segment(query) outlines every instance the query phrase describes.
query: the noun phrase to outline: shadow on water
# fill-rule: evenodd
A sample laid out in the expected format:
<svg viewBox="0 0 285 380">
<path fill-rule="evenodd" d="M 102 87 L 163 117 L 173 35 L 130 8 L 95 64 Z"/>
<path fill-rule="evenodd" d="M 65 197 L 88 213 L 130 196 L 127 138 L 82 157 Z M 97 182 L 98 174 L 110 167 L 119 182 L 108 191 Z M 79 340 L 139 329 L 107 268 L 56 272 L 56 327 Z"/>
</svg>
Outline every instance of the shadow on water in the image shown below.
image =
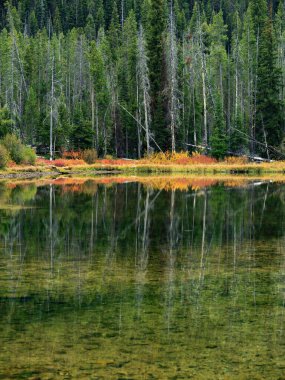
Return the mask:
<svg viewBox="0 0 285 380">
<path fill-rule="evenodd" d="M 223 180 L 194 178 L 146 177 L 141 179 L 116 177 L 96 179 L 64 179 L 48 181 L 0 184 L 0 379 L 270 379 L 283 378 L 285 371 L 284 307 L 285 295 L 284 279 L 285 275 L 285 184 L 267 181 Z"/>
</svg>

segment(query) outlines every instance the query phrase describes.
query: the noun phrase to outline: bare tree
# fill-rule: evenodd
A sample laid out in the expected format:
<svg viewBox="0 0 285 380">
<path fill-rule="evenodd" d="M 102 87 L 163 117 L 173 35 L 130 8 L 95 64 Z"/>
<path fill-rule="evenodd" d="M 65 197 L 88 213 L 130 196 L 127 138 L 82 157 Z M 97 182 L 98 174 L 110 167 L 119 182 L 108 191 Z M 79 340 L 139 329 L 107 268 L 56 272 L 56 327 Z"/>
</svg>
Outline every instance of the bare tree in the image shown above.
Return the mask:
<svg viewBox="0 0 285 380">
<path fill-rule="evenodd" d="M 178 64 L 178 57 L 177 46 L 176 31 L 175 16 L 173 10 L 173 1 L 171 1 L 170 8 L 169 23 L 168 28 L 167 51 L 167 72 L 168 76 L 169 96 L 169 112 L 170 120 L 171 142 L 172 152 L 176 152 L 176 142 L 175 131 L 179 123 L 179 107 L 178 84 L 178 76 L 177 72 Z"/>
<path fill-rule="evenodd" d="M 53 159 L 53 128 L 54 112 L 54 108 L 55 92 L 55 88 L 54 84 L 55 80 L 54 75 L 54 68 L 55 58 L 53 54 L 52 60 L 51 81 L 51 90 L 50 109 L 50 161 L 54 160 Z"/>
<path fill-rule="evenodd" d="M 190 84 L 194 92 L 193 97 L 193 101 L 194 103 L 195 87 L 193 82 L 201 79 L 202 91 L 203 115 L 203 125 L 202 132 L 203 146 L 207 148 L 208 142 L 208 104 L 207 71 L 207 67 L 206 50 L 204 42 L 204 34 L 202 25 L 201 20 L 201 12 L 198 3 L 196 3 L 197 9 L 197 17 L 194 25 L 193 26 L 193 30 L 190 31 L 190 35 L 192 35 L 192 45 L 193 43 L 191 61 L 193 61 L 193 68 L 191 74 L 193 78 Z M 195 136 L 194 140 L 196 140 L 195 145 L 197 145 L 197 137 Z M 194 124 L 196 124 L 196 120 L 194 120 Z M 195 113 L 195 109 L 193 110 Z"/>
<path fill-rule="evenodd" d="M 147 59 L 145 42 L 144 33 L 142 25 L 140 25 L 139 35 L 138 42 L 138 58 L 137 67 L 138 77 L 138 81 L 140 85 L 142 94 L 142 100 L 144 112 L 144 124 L 146 137 L 147 153 L 149 155 L 151 150 L 150 141 L 150 134 L 151 112 L 151 104 L 150 87 L 149 72 Z"/>
</svg>

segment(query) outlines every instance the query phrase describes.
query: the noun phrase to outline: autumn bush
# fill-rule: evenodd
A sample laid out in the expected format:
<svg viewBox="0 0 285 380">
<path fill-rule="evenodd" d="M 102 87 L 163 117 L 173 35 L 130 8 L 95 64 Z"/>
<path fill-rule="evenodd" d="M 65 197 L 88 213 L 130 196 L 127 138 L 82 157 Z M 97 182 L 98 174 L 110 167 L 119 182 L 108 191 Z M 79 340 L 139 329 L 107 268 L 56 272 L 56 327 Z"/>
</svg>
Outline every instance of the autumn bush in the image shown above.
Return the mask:
<svg viewBox="0 0 285 380">
<path fill-rule="evenodd" d="M 8 152 L 11 159 L 14 163 L 19 164 L 34 165 L 36 161 L 36 154 L 33 149 L 24 145 L 19 138 L 19 137 L 13 134 L 8 134 L 2 139 L 1 143 L 6 149 Z"/>
<path fill-rule="evenodd" d="M 22 149 L 22 154 L 21 163 L 27 165 L 34 165 L 36 161 L 36 155 L 35 151 L 32 148 L 25 146 Z"/>
<path fill-rule="evenodd" d="M 248 164 L 248 158 L 245 156 L 237 157 L 231 156 L 233 157 L 227 157 L 224 162 L 229 165 L 243 165 Z"/>
<path fill-rule="evenodd" d="M 217 163 L 217 160 L 211 157 L 203 155 L 199 153 L 194 153 L 190 156 L 188 152 L 177 152 L 173 153 L 169 152 L 160 152 L 158 153 L 154 153 L 150 155 L 145 157 L 142 162 L 146 163 L 166 165 L 196 165 L 198 164 L 209 165 Z"/>
<path fill-rule="evenodd" d="M 9 161 L 9 153 L 7 149 L 1 144 L 0 145 L 0 168 L 2 169 L 6 167 Z"/>
<path fill-rule="evenodd" d="M 170 155 L 170 161 L 175 163 L 176 164 L 187 164 L 189 161 L 190 157 L 188 152 L 183 152 L 184 151 L 180 152 L 176 152 Z"/>
<path fill-rule="evenodd" d="M 20 140 L 16 135 L 12 134 L 8 134 L 2 139 L 1 143 L 7 150 L 9 153 L 11 160 L 15 162 L 17 164 L 21 164 L 24 157 L 24 147 Z"/>
<path fill-rule="evenodd" d="M 172 156 L 170 152 L 160 152 L 156 153 L 153 153 L 149 155 L 148 155 L 142 160 L 144 161 L 152 163 L 162 164 L 170 161 L 171 157 Z"/>
<path fill-rule="evenodd" d="M 81 155 L 82 159 L 88 164 L 94 164 L 98 158 L 98 155 L 96 150 L 94 149 L 86 149 L 88 150 L 84 150 Z"/>
<path fill-rule="evenodd" d="M 218 162 L 215 158 L 208 156 L 200 154 L 202 153 L 194 152 L 190 158 L 190 162 L 189 163 L 193 164 L 210 165 L 216 164 Z"/>
</svg>

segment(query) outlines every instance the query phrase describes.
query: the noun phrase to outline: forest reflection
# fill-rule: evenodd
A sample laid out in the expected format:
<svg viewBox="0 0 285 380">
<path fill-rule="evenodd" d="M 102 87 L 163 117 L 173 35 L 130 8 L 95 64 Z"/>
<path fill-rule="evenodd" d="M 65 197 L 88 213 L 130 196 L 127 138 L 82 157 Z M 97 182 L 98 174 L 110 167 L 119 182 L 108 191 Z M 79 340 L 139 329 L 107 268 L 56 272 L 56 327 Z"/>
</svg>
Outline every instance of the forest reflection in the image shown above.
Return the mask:
<svg viewBox="0 0 285 380">
<path fill-rule="evenodd" d="M 108 243 L 118 252 L 136 253 L 137 262 L 141 268 L 147 268 L 149 244 L 153 250 L 186 251 L 189 256 L 193 249 L 201 248 L 203 261 L 204 254 L 210 247 L 219 249 L 227 243 L 237 252 L 243 242 L 254 243 L 267 237 L 271 239 L 284 237 L 284 197 L 285 185 L 266 181 L 234 180 L 222 181 L 214 178 L 196 179 L 179 178 L 172 181 L 167 177 L 142 179 L 138 182 L 130 178 L 106 178 L 93 180 L 69 178 L 38 182 L 0 183 L 0 205 L 1 219 L 0 228 L 1 240 L 4 246 L 12 246 L 20 241 L 22 247 L 29 245 L 28 256 L 32 257 L 35 252 L 40 252 L 45 256 L 49 251 L 48 247 L 53 247 L 55 255 L 75 257 L 79 254 L 84 258 L 103 244 Z"/>
<path fill-rule="evenodd" d="M 262 371 L 271 369 L 273 361 L 284 364 L 284 316 L 285 234 L 284 230 L 285 204 L 285 185 L 270 182 L 200 179 L 179 178 L 172 182 L 170 178 L 137 181 L 129 178 L 101 179 L 62 179 L 49 181 L 0 184 L 0 225 L 1 303 L 0 322 L 5 328 L 2 336 L 7 351 L 6 364 L 0 363 L 6 369 L 11 357 L 11 349 L 18 353 L 22 346 L 12 346 L 20 341 L 21 329 L 28 323 L 43 324 L 50 318 L 64 330 L 68 326 L 75 342 L 87 343 L 88 339 L 82 339 L 96 322 L 101 337 L 112 335 L 123 340 L 112 342 L 116 355 L 134 336 L 150 345 L 156 341 L 156 355 L 161 356 L 159 345 L 170 345 L 167 355 L 159 359 L 163 362 L 174 360 L 189 360 L 191 348 L 196 347 L 197 361 L 208 346 L 216 358 L 216 347 L 222 356 L 237 355 L 242 346 L 245 356 L 258 353 L 265 363 Z M 87 324 L 75 329 L 75 322 L 65 315 L 66 327 L 62 326 L 61 315 L 71 311 Z M 105 356 L 104 345 L 101 341 L 100 355 Z M 26 334 L 33 340 L 34 329 Z M 274 371 L 282 373 L 282 367 L 276 366 Z M 133 353 L 140 355 L 137 346 Z M 59 341 L 66 338 L 59 334 Z M 187 368 L 185 376 L 192 372 Z M 183 347 L 183 353 L 177 350 Z"/>
</svg>

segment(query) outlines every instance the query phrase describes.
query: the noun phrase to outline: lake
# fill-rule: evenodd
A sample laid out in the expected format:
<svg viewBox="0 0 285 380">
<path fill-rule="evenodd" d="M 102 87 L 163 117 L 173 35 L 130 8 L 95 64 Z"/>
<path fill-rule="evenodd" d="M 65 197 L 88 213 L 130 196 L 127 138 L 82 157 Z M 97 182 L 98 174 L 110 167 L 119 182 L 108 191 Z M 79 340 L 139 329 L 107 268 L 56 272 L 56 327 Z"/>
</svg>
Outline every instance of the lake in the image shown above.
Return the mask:
<svg viewBox="0 0 285 380">
<path fill-rule="evenodd" d="M 135 178 L 106 177 L 97 179 L 63 179 L 32 182 L 1 182 L 0 188 L 0 379 L 251 379 L 285 379 L 285 184 L 268 181 L 204 178 Z"/>
</svg>

